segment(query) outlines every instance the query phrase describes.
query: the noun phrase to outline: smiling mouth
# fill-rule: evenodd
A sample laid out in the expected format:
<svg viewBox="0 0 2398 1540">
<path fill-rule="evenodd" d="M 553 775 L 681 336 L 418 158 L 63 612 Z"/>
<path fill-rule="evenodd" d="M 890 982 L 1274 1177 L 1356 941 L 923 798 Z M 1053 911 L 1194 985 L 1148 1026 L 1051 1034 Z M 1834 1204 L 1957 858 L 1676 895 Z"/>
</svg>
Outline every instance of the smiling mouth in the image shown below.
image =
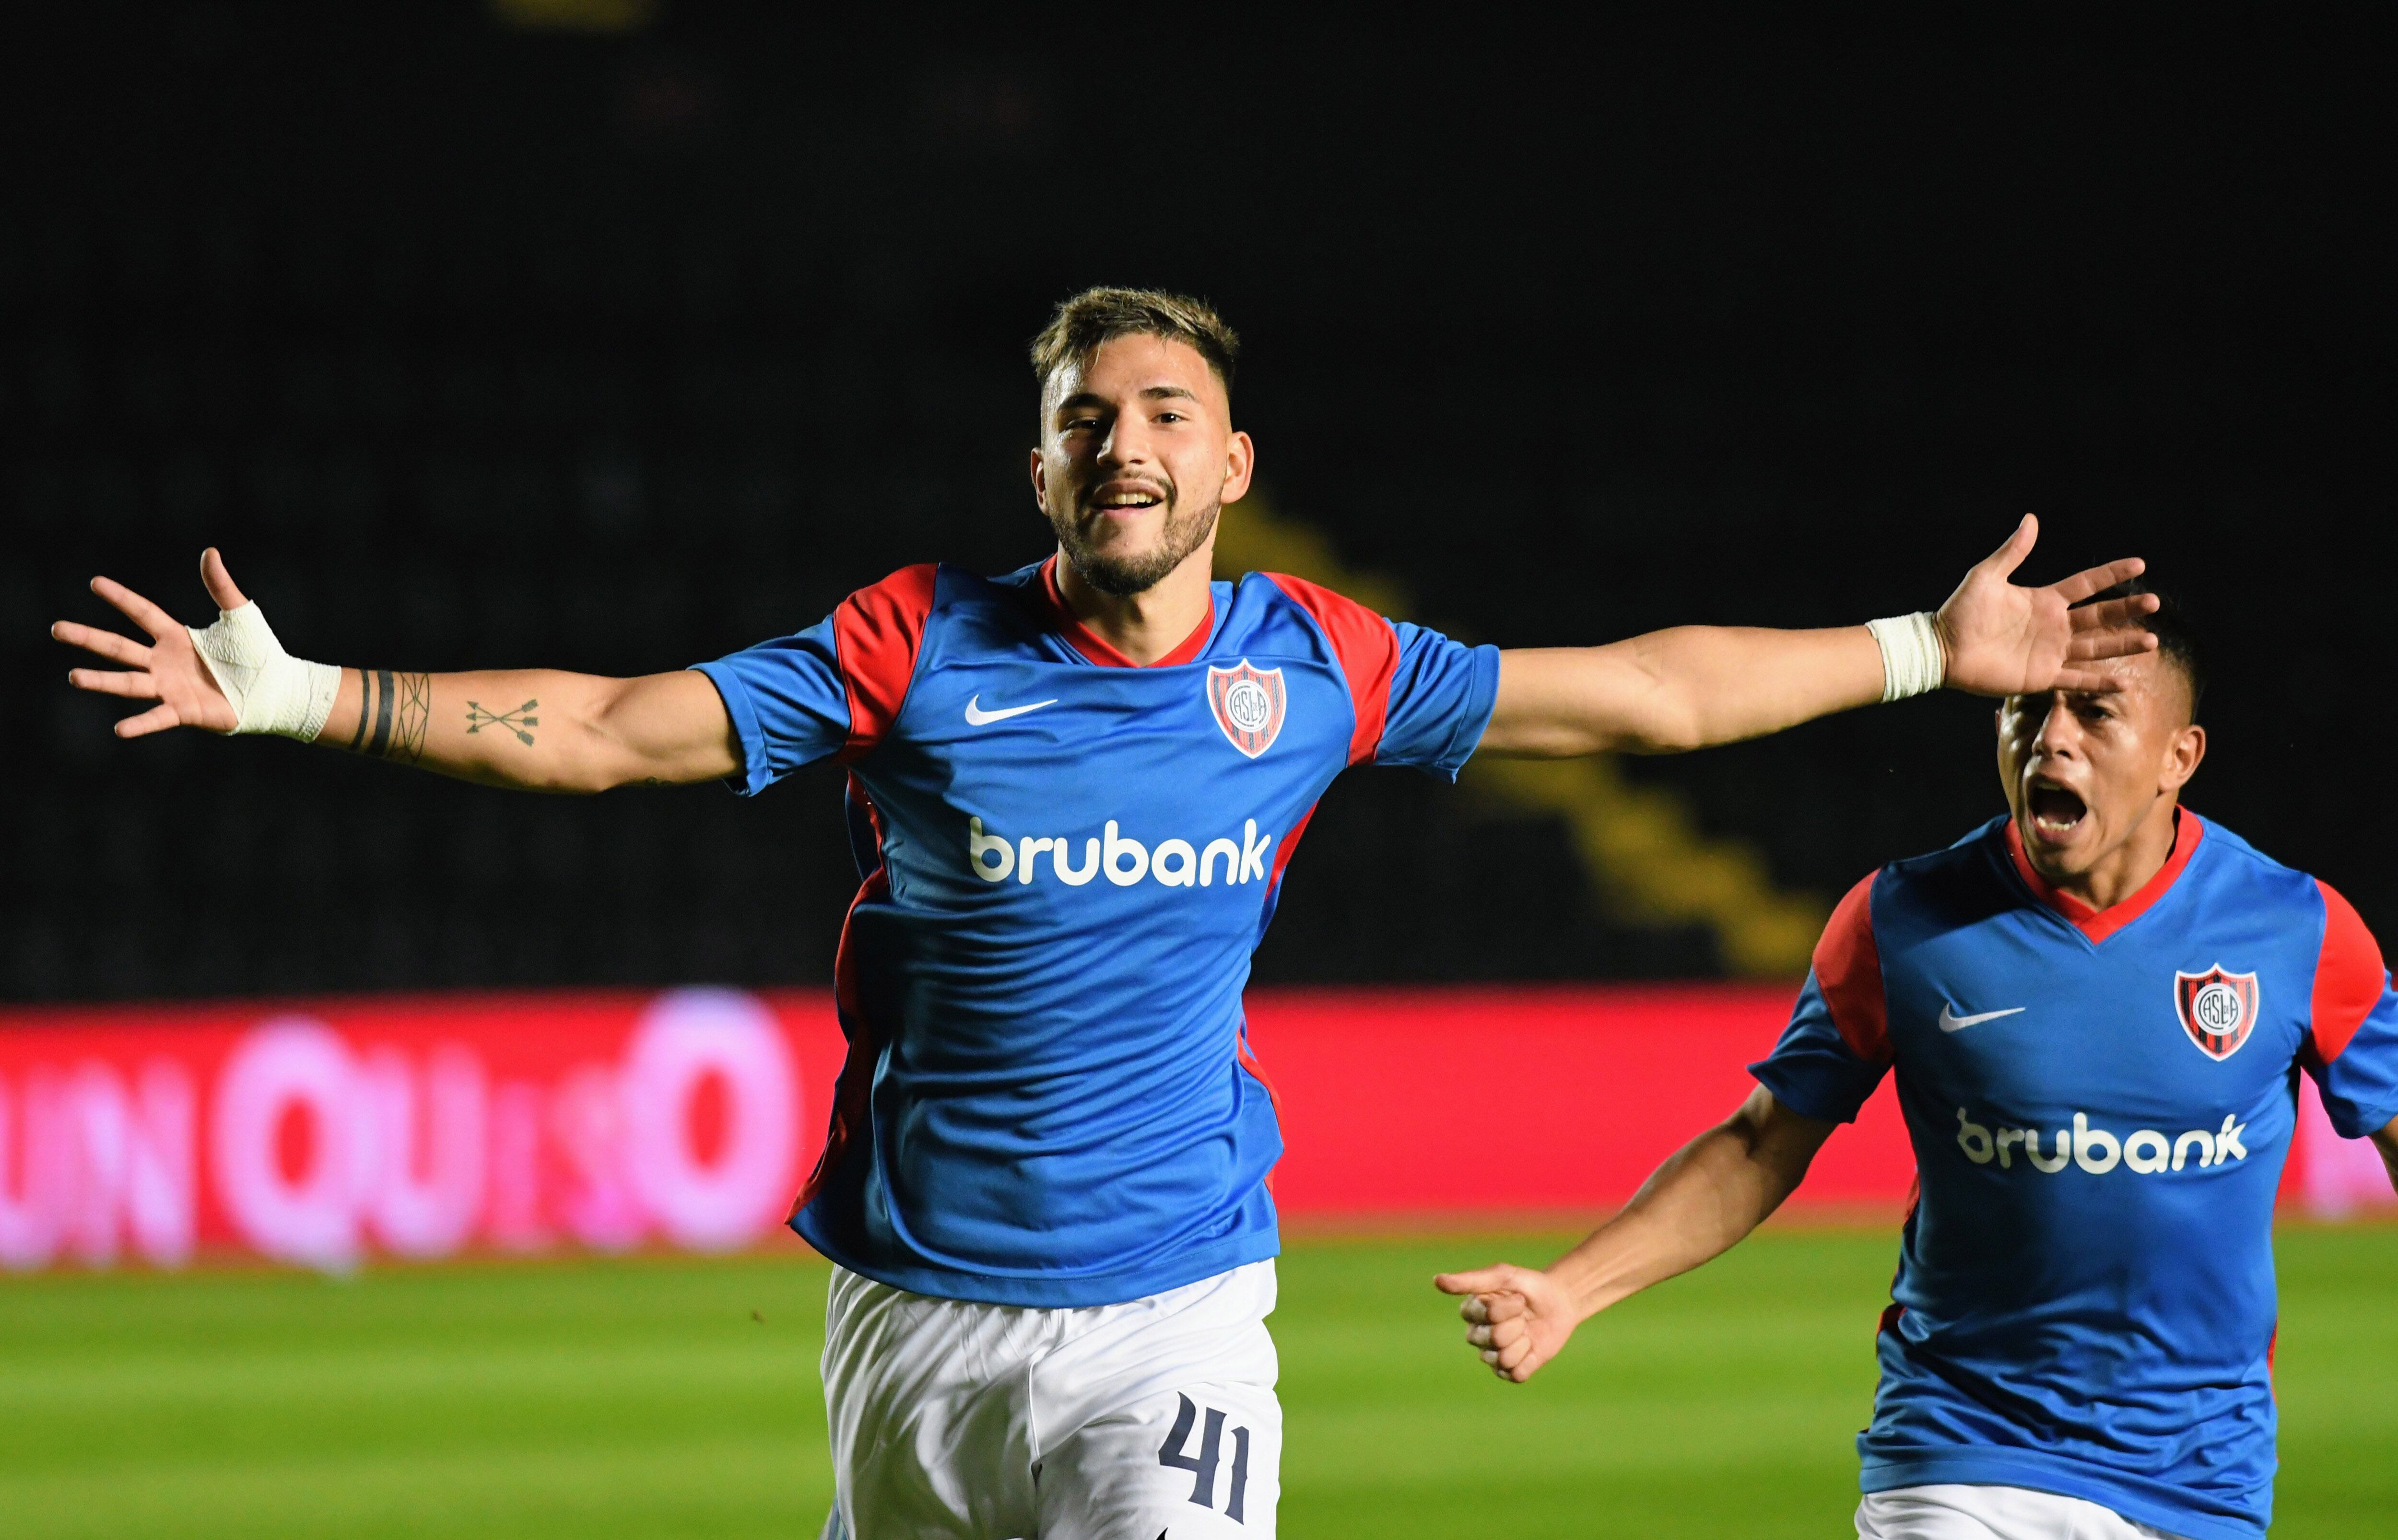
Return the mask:
<svg viewBox="0 0 2398 1540">
<path fill-rule="evenodd" d="M 2045 840 L 2061 843 L 2070 838 L 2087 815 L 2087 806 L 2081 795 L 2054 783 L 2034 782 L 2028 790 L 2027 808 L 2032 830 Z"/>
<path fill-rule="evenodd" d="M 1138 487 L 1109 487 L 1098 490 L 1090 499 L 1090 507 L 1104 513 L 1136 513 L 1161 506 L 1165 500 L 1163 494 L 1152 489 Z"/>
</svg>

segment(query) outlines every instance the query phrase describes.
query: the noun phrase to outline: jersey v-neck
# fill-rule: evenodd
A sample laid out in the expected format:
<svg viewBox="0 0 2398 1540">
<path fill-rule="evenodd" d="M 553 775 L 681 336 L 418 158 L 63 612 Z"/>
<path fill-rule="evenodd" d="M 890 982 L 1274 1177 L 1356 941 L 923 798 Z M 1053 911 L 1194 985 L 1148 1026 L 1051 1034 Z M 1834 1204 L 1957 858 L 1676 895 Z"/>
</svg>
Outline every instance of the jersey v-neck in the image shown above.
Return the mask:
<svg viewBox="0 0 2398 1540">
<path fill-rule="evenodd" d="M 2005 837 L 2014 871 L 2034 896 L 2073 926 L 2095 945 L 2103 943 L 2134 922 L 2161 900 L 2183 873 L 2203 835 L 2204 821 L 2188 810 L 2176 808 L 2176 838 L 2167 861 L 2135 893 L 2101 910 L 2047 882 L 2029 863 L 2016 821 L 2010 815 L 2005 824 Z"/>
<path fill-rule="evenodd" d="M 1169 666 L 1190 663 L 1201 653 L 1213 634 L 1216 618 L 1212 583 L 1208 590 L 1208 609 L 1193 630 L 1172 649 L 1147 665 L 1138 663 L 1084 625 L 1065 604 L 1056 579 L 1056 555 L 1043 561 L 1040 570 L 1040 592 L 1049 609 L 1051 622 L 1069 647 L 1084 660 L 1098 666 L 1130 668 Z"/>
</svg>

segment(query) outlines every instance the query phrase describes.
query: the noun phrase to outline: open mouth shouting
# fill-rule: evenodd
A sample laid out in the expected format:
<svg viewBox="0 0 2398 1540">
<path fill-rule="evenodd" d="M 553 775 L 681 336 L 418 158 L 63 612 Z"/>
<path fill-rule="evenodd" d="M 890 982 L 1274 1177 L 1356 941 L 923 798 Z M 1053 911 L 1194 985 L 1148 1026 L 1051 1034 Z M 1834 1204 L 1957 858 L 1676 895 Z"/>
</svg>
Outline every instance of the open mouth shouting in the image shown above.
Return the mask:
<svg viewBox="0 0 2398 1540">
<path fill-rule="evenodd" d="M 2088 807 L 2081 794 L 2043 777 L 2034 776 L 2027 785 L 2026 799 L 2028 831 L 2046 844 L 2059 846 L 2069 843 L 2088 817 Z"/>
</svg>

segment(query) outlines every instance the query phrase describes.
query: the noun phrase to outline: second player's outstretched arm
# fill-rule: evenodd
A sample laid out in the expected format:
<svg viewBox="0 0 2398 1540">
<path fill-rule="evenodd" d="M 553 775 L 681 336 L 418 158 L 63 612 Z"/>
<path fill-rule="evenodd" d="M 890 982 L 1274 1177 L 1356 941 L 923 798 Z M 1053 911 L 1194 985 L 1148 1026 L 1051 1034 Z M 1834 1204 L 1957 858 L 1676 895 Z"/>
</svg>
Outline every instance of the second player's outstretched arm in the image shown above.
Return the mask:
<svg viewBox="0 0 2398 1540">
<path fill-rule="evenodd" d="M 1622 1212 L 1543 1271 L 1504 1264 L 1435 1279 L 1443 1292 L 1467 1295 L 1460 1310 L 1469 1325 L 1467 1339 L 1498 1376 L 1520 1384 L 1557 1354 L 1581 1321 L 1649 1286 L 1698 1266 L 1733 1246 L 1779 1207 L 1803 1178 L 1813 1156 L 1836 1125 L 1792 1112 L 1760 1086 L 1730 1119 L 1696 1137 L 1659 1167 Z"/>
<path fill-rule="evenodd" d="M 249 626 L 234 654 L 205 661 L 190 632 L 157 605 L 106 578 L 95 579 L 92 589 L 148 634 L 148 642 L 69 621 L 52 626 L 52 635 L 121 668 L 74 668 L 69 678 L 80 690 L 156 703 L 117 723 L 117 735 L 131 738 L 182 726 L 215 731 L 272 731 L 488 784 L 557 792 L 595 792 L 631 783 L 680 783 L 721 778 L 739 768 L 738 747 L 720 695 L 705 676 L 686 670 L 624 679 L 548 670 L 432 673 L 355 668 L 321 671 L 331 699 L 308 703 L 282 685 L 317 668 L 284 655 L 211 548 L 202 558 L 203 583 L 226 619 L 240 611 Z M 278 714 L 263 698 L 278 692 L 289 707 Z M 222 655 L 230 646 L 212 637 Z"/>
<path fill-rule="evenodd" d="M 1498 699 L 1479 751 L 1507 756 L 1558 757 L 1616 750 L 1642 753 L 1679 752 L 1756 737 L 1884 699 L 1889 684 L 1881 648 L 1866 626 L 1799 631 L 1701 626 L 1672 628 L 1596 648 L 1516 649 L 1502 653 Z M 2056 689 L 2107 692 L 2122 689 L 2121 678 L 2090 663 L 2154 648 L 2139 619 L 2159 602 L 2146 595 L 2075 608 L 2081 601 L 2145 570 L 2136 557 L 2093 568 L 2045 588 L 2023 587 L 2009 581 L 2037 539 L 2037 521 L 2028 515 L 2002 547 L 1971 569 L 1922 636 L 1925 689 L 1935 683 L 1991 697 Z"/>
</svg>

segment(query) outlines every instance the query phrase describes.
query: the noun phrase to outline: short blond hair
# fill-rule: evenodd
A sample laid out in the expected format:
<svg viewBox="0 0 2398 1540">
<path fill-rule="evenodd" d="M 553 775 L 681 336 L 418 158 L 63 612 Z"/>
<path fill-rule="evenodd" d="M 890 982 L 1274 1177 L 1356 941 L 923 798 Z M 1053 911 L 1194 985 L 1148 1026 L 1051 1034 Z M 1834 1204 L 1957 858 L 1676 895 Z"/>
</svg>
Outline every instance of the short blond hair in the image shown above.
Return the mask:
<svg viewBox="0 0 2398 1540">
<path fill-rule="evenodd" d="M 1152 336 L 1187 343 L 1204 357 L 1230 396 L 1240 347 L 1238 336 L 1206 301 L 1161 290 L 1096 286 L 1061 301 L 1031 346 L 1030 355 L 1039 385 L 1044 393 L 1055 374 L 1070 365 L 1085 368 L 1103 343 L 1123 336 Z"/>
</svg>

